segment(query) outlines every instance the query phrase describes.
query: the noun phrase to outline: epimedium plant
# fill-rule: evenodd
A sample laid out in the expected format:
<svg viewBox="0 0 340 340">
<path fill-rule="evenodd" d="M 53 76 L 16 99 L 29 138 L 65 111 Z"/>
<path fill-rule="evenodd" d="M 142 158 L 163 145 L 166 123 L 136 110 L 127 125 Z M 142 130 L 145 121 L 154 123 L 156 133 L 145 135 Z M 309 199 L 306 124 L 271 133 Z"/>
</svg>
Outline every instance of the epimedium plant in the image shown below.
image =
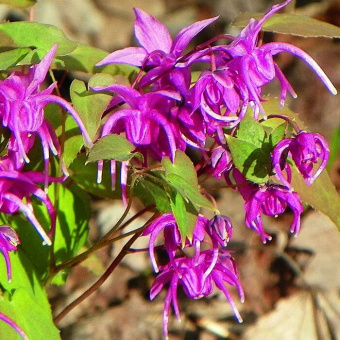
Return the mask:
<svg viewBox="0 0 340 340">
<path fill-rule="evenodd" d="M 180 318 L 177 290 L 180 285 L 188 298 L 197 299 L 208 296 L 217 288 L 223 292 L 239 322 L 243 319 L 230 292 L 230 287 L 236 288 L 241 303 L 245 298 L 235 262 L 228 248 L 233 232 L 232 222 L 228 216 L 221 215 L 210 190 L 235 190 L 244 198 L 245 226 L 256 231 L 264 244 L 272 239 L 262 221 L 262 215 L 277 216 L 290 209 L 294 216 L 289 231 L 298 235 L 304 202 L 325 213 L 340 228 L 340 203 L 335 189 L 324 170 L 329 156 L 327 142 L 321 135 L 309 132 L 297 116 L 284 105 L 288 93 L 296 98 L 295 92 L 273 57 L 281 52 L 288 52 L 303 60 L 334 95 L 336 90 L 329 79 L 310 55 L 291 44 L 279 42 L 262 43 L 258 36 L 262 29 L 305 36 L 315 36 L 340 37 L 339 28 L 300 16 L 284 14 L 284 21 L 277 12 L 288 4 L 288 0 L 274 6 L 265 14 L 240 25 L 244 27 L 237 37 L 223 34 L 195 47 L 191 47 L 194 37 L 207 27 L 217 21 L 218 17 L 199 21 L 182 29 L 173 40 L 163 23 L 140 9 L 135 9 L 135 36 L 140 46 L 126 48 L 110 53 L 71 41 L 56 27 L 30 22 L 0 23 L 0 66 L 2 73 L 0 84 L 1 149 L 0 168 L 1 197 L 0 204 L 0 249 L 3 256 L 0 261 L 0 332 L 5 339 L 59 339 L 59 333 L 56 325 L 72 309 L 96 290 L 113 272 L 138 237 L 148 237 L 150 262 L 157 275 L 150 289 L 150 299 L 154 298 L 166 287 L 163 317 L 163 335 L 168 338 L 168 320 L 172 307 L 176 317 Z M 45 289 L 50 284 L 64 284 L 71 267 L 79 264 L 98 250 L 123 238 L 127 239 L 125 246 L 94 285 L 53 319 Z M 91 207 L 88 194 L 122 201 L 126 209 L 114 228 L 85 251 L 80 251 L 87 240 Z M 71 103 L 61 97 L 53 75 L 55 69 L 93 74 L 87 83 L 75 78 L 70 88 Z M 263 96 L 263 87 L 275 79 L 279 81 L 281 91 L 279 100 Z M 164 265 L 159 265 L 155 251 L 156 240 L 161 239 L 169 261 Z M 124 228 L 135 218 L 145 214 L 149 217 L 147 222 L 134 231 L 125 232 Z M 6 4 L 19 8 L 28 8 L 34 5 L 34 0 L 7 0 Z M 132 204 L 137 198 L 145 207 L 133 217 L 125 220 Z M 195 165 L 185 152 L 194 149 L 198 159 Z M 115 82 L 113 75 L 124 75 L 127 80 L 124 85 Z M 215 178 L 219 186 L 212 189 L 206 184 L 209 178 Z M 43 89 L 48 73 L 53 84 Z"/>
</svg>

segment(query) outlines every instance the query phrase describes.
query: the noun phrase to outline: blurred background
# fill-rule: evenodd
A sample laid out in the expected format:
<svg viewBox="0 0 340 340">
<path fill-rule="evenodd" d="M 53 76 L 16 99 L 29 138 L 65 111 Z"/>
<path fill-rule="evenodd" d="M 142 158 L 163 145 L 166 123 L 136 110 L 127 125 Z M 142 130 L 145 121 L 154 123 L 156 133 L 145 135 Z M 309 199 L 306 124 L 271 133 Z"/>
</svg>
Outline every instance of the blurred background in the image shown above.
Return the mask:
<svg viewBox="0 0 340 340">
<path fill-rule="evenodd" d="M 235 235 L 230 246 L 234 252 L 246 297 L 244 305 L 237 304 L 245 322 L 237 324 L 224 296 L 217 292 L 207 299 L 192 302 L 180 293 L 181 299 L 182 323 L 177 322 L 172 315 L 169 323 L 170 339 L 201 340 L 228 339 L 263 340 L 289 340 L 340 339 L 340 236 L 336 228 L 328 218 L 310 209 L 303 215 L 301 234 L 296 238 L 292 238 L 288 231 L 292 216 L 288 213 L 276 219 L 264 219 L 264 223 L 273 237 L 273 241 L 264 246 L 256 234 L 244 227 L 243 199 L 230 190 L 219 193 L 218 201 L 221 212 L 232 219 L 235 229 Z M 238 34 L 239 30 L 231 26 L 234 19 L 242 12 L 264 12 L 277 1 L 270 0 L 40 0 L 34 9 L 34 20 L 60 27 L 71 39 L 110 51 L 137 44 L 133 35 L 134 7 L 141 8 L 165 23 L 173 35 L 182 28 L 196 21 L 219 15 L 219 21 L 199 35 L 198 44 L 220 33 Z M 162 339 L 162 317 L 164 292 L 153 301 L 149 301 L 148 293 L 154 277 L 146 253 L 130 254 L 100 289 L 68 315 L 60 324 L 62 340 L 92 339 L 101 340 Z M 323 134 L 329 141 L 333 150 L 339 150 L 340 112 L 339 97 L 331 95 L 308 67 L 302 62 L 287 54 L 278 55 L 277 61 L 298 94 L 298 99 L 286 101 L 291 109 L 299 114 L 311 131 Z M 52 306 L 57 313 L 89 287 L 105 269 L 123 244 L 103 250 L 82 265 L 73 269 L 65 287 L 51 287 L 50 294 Z M 309 39 L 270 34 L 266 38 L 292 43 L 311 54 L 329 76 L 336 88 L 340 89 L 340 45 L 338 40 L 322 39 Z M 299 0 L 286 7 L 287 11 L 310 16 L 340 26 L 340 2 L 328 0 L 313 1 Z M 117 202 L 93 200 L 94 211 L 90 236 L 90 243 L 111 228 L 121 215 L 123 209 Z M 28 20 L 23 11 L 10 11 L 4 6 L 0 6 L 1 20 Z M 340 189 L 340 161 L 336 158 L 329 170 L 334 184 Z M 267 93 L 277 96 L 279 92 L 274 85 L 266 89 Z M 136 248 L 147 248 L 147 241 L 142 238 Z M 135 227 L 141 226 L 141 220 L 135 222 Z"/>
</svg>

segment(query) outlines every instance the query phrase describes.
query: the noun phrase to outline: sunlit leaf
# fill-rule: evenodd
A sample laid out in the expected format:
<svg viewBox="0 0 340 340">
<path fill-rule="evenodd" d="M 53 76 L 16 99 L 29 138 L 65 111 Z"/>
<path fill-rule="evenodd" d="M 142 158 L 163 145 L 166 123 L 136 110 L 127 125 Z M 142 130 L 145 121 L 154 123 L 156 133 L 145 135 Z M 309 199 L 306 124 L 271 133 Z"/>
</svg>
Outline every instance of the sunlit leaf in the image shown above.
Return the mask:
<svg viewBox="0 0 340 340">
<path fill-rule="evenodd" d="M 300 197 L 303 202 L 307 203 L 316 209 L 328 216 L 336 225 L 340 232 L 340 199 L 335 187 L 330 178 L 326 170 L 321 174 L 311 186 L 307 186 L 304 181 L 300 173 L 299 173 L 293 168 L 292 175 L 293 173 L 292 183 L 294 190 L 298 192 Z"/>
<path fill-rule="evenodd" d="M 7 280 L 1 280 L 1 287 L 4 294 L 0 298 L 0 308 L 1 312 L 16 322 L 19 326 L 27 335 L 29 339 L 47 339 L 56 340 L 60 339 L 59 332 L 53 323 L 51 309 L 47 299 L 46 292 L 36 274 L 34 265 L 26 256 L 23 249 L 19 247 L 17 252 L 11 254 L 12 274 L 12 282 L 8 284 Z M 1 339 L 12 340 L 22 339 L 6 324 L 0 321 L 0 329 Z M 3 259 L 1 256 L 0 261 L 1 272 L 5 273 Z"/>
<path fill-rule="evenodd" d="M 243 120 L 242 120 L 237 131 L 237 139 L 242 140 L 252 144 L 253 145 L 259 147 L 260 149 L 265 141 L 266 135 L 266 134 L 263 127 L 259 122 L 255 121 L 252 119 L 247 118 Z"/>
<path fill-rule="evenodd" d="M 269 178 L 269 171 L 271 164 L 269 155 L 256 145 L 239 139 L 237 138 L 228 136 L 227 141 L 234 163 L 236 167 L 246 178 L 255 183 L 259 183 L 259 184 L 267 182 Z"/>
<path fill-rule="evenodd" d="M 54 244 L 54 254 L 56 264 L 59 264 L 77 255 L 81 247 L 83 246 L 87 239 L 89 228 L 89 221 L 91 213 L 91 209 L 89 197 L 85 192 L 75 185 L 73 185 L 68 188 L 60 186 L 58 196 L 59 194 L 60 199 L 58 203 L 58 214 L 55 239 Z M 52 283 L 57 284 L 65 284 L 68 272 L 61 272 L 53 279 Z"/>
<path fill-rule="evenodd" d="M 189 157 L 183 152 L 178 150 L 176 151 L 175 160 L 173 164 L 168 157 L 162 158 L 162 164 L 165 169 L 165 175 L 167 176 L 171 174 L 175 174 L 183 178 L 190 183 L 193 187 L 197 187 L 198 183 L 197 174 L 193 164 Z"/>
<path fill-rule="evenodd" d="M 56 27 L 49 25 L 33 22 L 12 22 L 10 23 L 4 23 L 0 24 L 0 43 L 3 48 L 7 47 L 25 47 L 36 48 L 45 51 L 45 55 L 57 42 L 58 46 L 57 55 L 64 55 L 70 53 L 78 47 L 78 43 L 72 41 L 67 38 L 63 31 Z"/>
<path fill-rule="evenodd" d="M 94 139 L 97 133 L 100 126 L 101 117 L 103 113 L 110 101 L 112 97 L 109 95 L 103 93 L 88 91 L 86 87 L 85 83 L 79 80 L 75 79 L 72 83 L 70 88 L 70 92 L 73 105 L 80 117 L 85 126 L 86 129 L 92 139 Z"/>
<path fill-rule="evenodd" d="M 171 184 L 182 196 L 187 202 L 190 202 L 197 206 L 209 209 L 213 211 L 217 211 L 215 207 L 206 197 L 201 194 L 199 190 L 186 180 L 182 177 L 176 174 L 169 174 L 166 178 Z"/>
<path fill-rule="evenodd" d="M 198 184 L 197 174 L 193 164 L 188 156 L 186 156 L 184 152 L 177 151 L 175 157 L 174 164 L 167 158 L 163 158 L 162 163 L 165 169 L 165 174 L 164 179 L 170 184 L 172 188 L 171 190 L 167 189 L 167 193 L 169 198 L 172 211 L 175 217 L 183 240 L 187 237 L 191 239 L 193 230 L 196 224 L 199 207 L 203 207 L 215 211 L 217 210 L 213 204 L 205 197 L 200 192 Z"/>
<path fill-rule="evenodd" d="M 122 75 L 128 77 L 133 73 L 137 74 L 138 70 L 137 68 L 129 65 L 123 65 L 117 64 L 98 67 L 95 66 L 98 62 L 105 58 L 109 53 L 101 49 L 85 45 L 79 44 L 74 51 L 65 55 L 61 55 L 56 58 L 63 62 L 59 66 L 59 68 L 68 70 L 69 71 L 79 71 L 89 73 L 105 73 L 113 75 Z"/>
<path fill-rule="evenodd" d="M 190 241 L 192 239 L 192 235 L 197 222 L 198 212 L 198 208 L 190 202 L 186 202 L 183 198 L 181 194 L 177 192 L 169 193 L 171 208 L 176 220 L 182 239 L 183 245 L 187 237 Z"/>
<path fill-rule="evenodd" d="M 138 153 L 133 153 L 135 146 L 125 138 L 120 135 L 112 134 L 99 139 L 92 148 L 89 153 L 88 160 L 87 162 L 94 162 L 100 160 L 109 160 L 126 161 L 134 157 L 141 159 L 141 155 Z"/>
<path fill-rule="evenodd" d="M 12 67 L 16 66 L 27 54 L 31 52 L 31 48 L 18 48 L 16 49 L 15 49 L 3 52 L 0 53 L 0 70 L 5 70 Z"/>
</svg>

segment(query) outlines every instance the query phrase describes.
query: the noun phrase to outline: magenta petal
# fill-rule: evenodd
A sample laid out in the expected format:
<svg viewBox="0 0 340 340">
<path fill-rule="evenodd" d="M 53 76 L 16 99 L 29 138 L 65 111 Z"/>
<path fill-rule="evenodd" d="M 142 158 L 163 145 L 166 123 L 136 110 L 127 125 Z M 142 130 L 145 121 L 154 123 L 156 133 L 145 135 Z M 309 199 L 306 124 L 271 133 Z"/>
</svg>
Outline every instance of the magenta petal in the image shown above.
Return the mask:
<svg viewBox="0 0 340 340">
<path fill-rule="evenodd" d="M 52 243 L 50 239 L 47 235 L 45 231 L 35 216 L 31 207 L 25 204 L 16 196 L 12 194 L 8 193 L 7 193 L 3 195 L 3 199 L 7 200 L 12 203 L 16 205 L 25 215 L 27 218 L 36 229 L 38 233 L 43 240 L 44 244 L 51 245 Z"/>
<path fill-rule="evenodd" d="M 0 320 L 6 323 L 10 326 L 20 335 L 23 340 L 29 340 L 28 336 L 24 333 L 16 323 L 6 316 L 4 314 L 0 313 Z"/>
<path fill-rule="evenodd" d="M 171 50 L 171 51 L 175 56 L 179 56 L 184 50 L 192 39 L 202 30 L 207 26 L 209 25 L 218 19 L 218 15 L 217 17 L 196 22 L 193 24 L 189 26 L 184 28 L 179 32 L 174 40 Z"/>
<path fill-rule="evenodd" d="M 137 90 L 133 89 L 133 88 L 118 84 L 114 84 L 106 87 L 99 87 L 91 88 L 92 91 L 108 91 L 116 93 L 118 96 L 122 97 L 127 104 L 132 108 L 137 108 L 138 101 L 137 101 L 141 96 L 141 95 Z"/>
<path fill-rule="evenodd" d="M 273 151 L 272 156 L 273 160 L 272 161 L 274 170 L 277 178 L 281 181 L 283 185 L 287 186 L 287 188 L 291 188 L 291 185 L 288 180 L 287 180 L 283 174 L 283 169 L 287 168 L 282 163 L 286 161 L 282 157 L 284 152 L 288 149 L 289 149 L 291 142 L 292 144 L 292 139 L 283 139 L 276 145 Z"/>
<path fill-rule="evenodd" d="M 164 51 L 165 53 L 169 53 L 172 45 L 172 39 L 168 30 L 162 23 L 142 10 L 135 8 L 134 10 L 136 15 L 135 26 L 135 35 L 141 46 L 145 48 L 148 53 L 158 50 Z"/>
<path fill-rule="evenodd" d="M 300 58 L 306 62 L 313 70 L 317 75 L 332 94 L 336 95 L 337 91 L 333 84 L 321 68 L 312 57 L 302 50 L 297 47 L 287 43 L 277 42 L 269 43 L 262 46 L 261 49 L 263 49 L 271 51 L 271 54 L 274 55 L 281 52 L 287 52 L 292 54 Z"/>
<path fill-rule="evenodd" d="M 17 245 L 21 243 L 17 234 L 11 227 L 4 225 L 0 227 L 0 250 L 2 253 L 4 257 L 6 265 L 7 275 L 8 282 L 11 282 L 11 266 L 9 254 L 10 251 L 14 251 L 17 249 Z"/>
<path fill-rule="evenodd" d="M 62 98 L 54 95 L 44 95 L 38 98 L 37 97 L 37 102 L 43 105 L 47 105 L 49 103 L 54 103 L 62 107 L 67 111 L 68 111 L 73 118 L 76 122 L 80 129 L 84 138 L 84 139 L 90 148 L 93 146 L 93 143 L 90 136 L 89 135 L 82 120 L 79 115 L 71 105 L 71 104 Z"/>
<path fill-rule="evenodd" d="M 44 57 L 38 65 L 33 67 L 34 73 L 34 77 L 31 83 L 28 87 L 26 91 L 26 95 L 28 95 L 34 91 L 45 79 L 47 73 L 52 62 L 56 52 L 58 48 L 58 44 L 55 44 L 51 49 Z"/>
<path fill-rule="evenodd" d="M 115 51 L 96 64 L 96 66 L 104 66 L 110 64 L 114 64 L 119 63 L 132 65 L 140 67 L 143 65 L 143 62 L 147 54 L 144 48 L 140 47 L 128 47 L 123 49 Z"/>
</svg>

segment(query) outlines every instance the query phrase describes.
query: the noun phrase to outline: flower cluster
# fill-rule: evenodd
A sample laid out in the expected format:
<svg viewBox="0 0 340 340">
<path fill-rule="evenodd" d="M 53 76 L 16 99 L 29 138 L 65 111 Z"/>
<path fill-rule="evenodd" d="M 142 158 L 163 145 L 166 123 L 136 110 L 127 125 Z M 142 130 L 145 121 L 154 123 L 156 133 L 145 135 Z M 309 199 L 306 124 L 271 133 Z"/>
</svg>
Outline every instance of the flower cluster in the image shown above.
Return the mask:
<svg viewBox="0 0 340 340">
<path fill-rule="evenodd" d="M 228 251 L 222 248 L 226 246 L 232 235 L 232 228 L 231 221 L 225 216 L 217 215 L 210 221 L 200 214 L 193 232 L 192 240 L 186 239 L 183 247 L 180 233 L 174 217 L 172 213 L 167 213 L 152 222 L 144 231 L 143 235 L 150 235 L 149 250 L 151 261 L 155 271 L 159 273 L 151 288 L 150 295 L 152 300 L 168 282 L 170 284 L 168 290 L 165 300 L 163 319 L 163 327 L 164 335 L 167 336 L 168 332 L 168 326 L 169 312 L 172 304 L 176 317 L 180 320 L 180 315 L 177 297 L 177 292 L 178 286 L 182 286 L 185 293 L 189 298 L 198 299 L 209 295 L 213 292 L 214 285 L 224 293 L 231 306 L 236 317 L 241 323 L 242 319 L 228 290 L 226 284 L 237 288 L 241 301 L 245 298 L 243 292 L 238 276 L 237 270 L 233 259 Z M 154 249 L 156 238 L 163 230 L 164 246 L 170 261 L 164 266 L 158 266 L 155 257 Z M 200 249 L 203 242 L 207 245 L 204 250 Z M 192 247 L 194 255 L 188 256 Z"/>
<path fill-rule="evenodd" d="M 281 86 L 280 105 L 284 105 L 288 92 L 295 98 L 296 94 L 273 57 L 281 52 L 291 53 L 306 62 L 331 92 L 336 95 L 336 90 L 328 78 L 311 56 L 291 44 L 276 42 L 260 44 L 259 36 L 263 23 L 291 1 L 287 1 L 272 7 L 260 20 L 252 19 L 236 38 L 226 35 L 214 38 L 190 50 L 188 46 L 197 34 L 216 21 L 217 17 L 197 22 L 182 29 L 173 40 L 168 30 L 160 21 L 139 9 L 135 9 L 135 36 L 141 47 L 129 47 L 113 52 L 100 62 L 98 66 L 121 63 L 140 67 L 140 72 L 130 87 L 116 84 L 106 87 L 94 87 L 92 91 L 109 91 L 113 93 L 113 97 L 106 111 L 110 116 L 103 123 L 101 137 L 113 134 L 123 134 L 144 157 L 144 167 L 152 159 L 158 161 L 165 157 L 174 160 L 176 150 L 184 151 L 191 146 L 202 154 L 201 169 L 219 180 L 224 180 L 238 190 L 245 202 L 245 225 L 258 233 L 264 243 L 272 237 L 265 232 L 261 215 L 277 216 L 289 209 L 295 214 L 290 231 L 297 234 L 300 228 L 300 216 L 303 211 L 303 206 L 297 192 L 293 191 L 291 167 L 292 160 L 309 186 L 316 179 L 325 167 L 329 153 L 325 139 L 319 135 L 302 131 L 288 117 L 275 115 L 288 125 L 282 139 L 271 146 L 268 178 L 275 175 L 281 183 L 270 181 L 253 183 L 234 163 L 227 137 L 236 135 L 240 125 L 246 116 L 260 123 L 270 118 L 270 112 L 266 113 L 263 107 L 263 87 L 277 78 Z M 224 284 L 236 286 L 242 301 L 243 295 L 232 256 L 224 248 L 232 234 L 231 221 L 226 217 L 218 215 L 210 221 L 200 214 L 191 239 L 182 240 L 175 218 L 171 213 L 166 213 L 147 227 L 143 235 L 150 235 L 149 251 L 152 264 L 156 272 L 160 272 L 151 288 L 151 298 L 155 297 L 166 284 L 170 284 L 165 302 L 164 315 L 164 333 L 167 334 L 168 317 L 171 303 L 178 318 L 177 286 L 181 285 L 187 296 L 196 299 L 210 294 L 214 285 L 223 291 L 231 304 L 237 319 L 241 318 Z M 169 263 L 158 267 L 154 252 L 156 236 L 162 232 L 164 236 L 164 246 L 169 258 Z M 123 200 L 127 200 L 126 193 L 128 161 L 122 167 Z M 204 69 L 193 81 L 192 70 L 199 65 L 205 65 Z M 190 257 L 185 253 L 188 248 L 194 248 L 194 255 Z M 201 250 L 201 242 L 207 242 L 211 248 Z M 214 44 L 222 39 L 229 40 L 230 44 Z M 103 161 L 99 161 L 99 181 L 103 167 Z M 112 161 L 111 171 L 115 172 L 115 161 Z"/>
</svg>

